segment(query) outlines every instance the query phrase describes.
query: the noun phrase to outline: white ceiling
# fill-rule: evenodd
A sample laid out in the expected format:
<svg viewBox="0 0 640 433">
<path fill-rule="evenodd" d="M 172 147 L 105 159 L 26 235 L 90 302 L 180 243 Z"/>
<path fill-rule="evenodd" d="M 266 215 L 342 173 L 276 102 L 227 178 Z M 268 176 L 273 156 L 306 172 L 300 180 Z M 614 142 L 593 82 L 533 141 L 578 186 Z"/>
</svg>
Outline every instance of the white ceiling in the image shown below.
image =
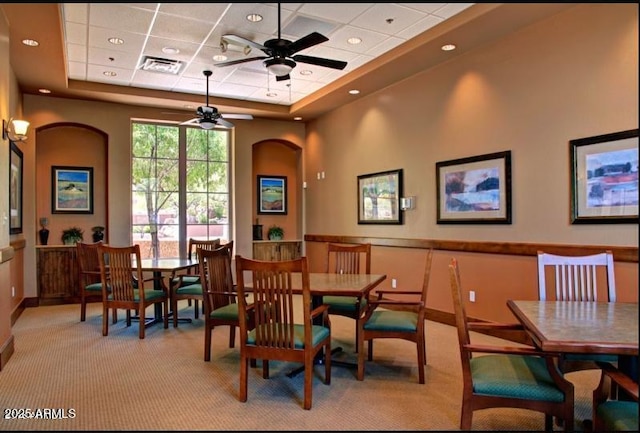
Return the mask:
<svg viewBox="0 0 640 433">
<path fill-rule="evenodd" d="M 276 82 L 259 60 L 226 67 L 216 67 L 212 56 L 224 53 L 220 46 L 222 34 L 234 34 L 261 44 L 278 35 L 278 3 L 65 3 L 61 4 L 65 56 L 68 79 L 200 95 L 207 93 L 203 70 L 210 69 L 213 73 L 210 82 L 210 96 L 289 106 L 469 7 L 474 3 L 283 3 L 281 9 L 282 38 L 294 41 L 316 30 L 327 37 L 328 41 L 296 53 L 345 61 L 348 65 L 343 71 L 298 62 L 291 74 L 291 80 Z M 145 55 L 185 62 L 177 74 L 146 71 L 139 68 Z M 246 56 L 243 47 L 231 44 L 226 51 L 227 61 L 265 55 L 255 48 Z M 262 21 L 253 24 L 245 18 L 253 12 L 264 16 Z M 348 45 L 347 39 L 356 36 L 363 40 L 359 45 Z M 115 46 L 107 41 L 111 37 L 121 38 L 125 44 Z M 162 51 L 166 47 L 177 48 L 179 53 L 167 54 Z M 105 76 L 106 71 L 115 72 L 116 76 Z M 312 75 L 300 75 L 301 71 L 311 71 Z"/>
</svg>

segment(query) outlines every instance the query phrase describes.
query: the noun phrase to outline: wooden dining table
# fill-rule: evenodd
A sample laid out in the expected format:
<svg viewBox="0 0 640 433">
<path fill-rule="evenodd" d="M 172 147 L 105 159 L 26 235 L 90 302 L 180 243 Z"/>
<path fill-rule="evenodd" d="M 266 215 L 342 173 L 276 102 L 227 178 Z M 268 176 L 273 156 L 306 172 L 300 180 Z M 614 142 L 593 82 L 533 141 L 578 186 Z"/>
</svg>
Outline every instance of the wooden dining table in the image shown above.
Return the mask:
<svg viewBox="0 0 640 433">
<path fill-rule="evenodd" d="M 506 304 L 516 317 L 523 325 L 537 347 L 544 351 L 570 353 L 612 354 L 638 356 L 638 303 L 604 302 L 549 301 L 510 300 Z"/>
<path fill-rule="evenodd" d="M 312 309 L 322 304 L 323 296 L 343 296 L 352 297 L 361 296 L 367 298 L 372 290 L 386 279 L 386 274 L 348 274 L 326 273 L 309 273 L 310 287 L 310 291 L 312 298 Z M 302 279 L 300 273 L 292 273 L 292 286 L 295 293 L 302 294 Z M 356 368 L 358 364 L 331 359 L 332 365 L 345 367 Z M 304 366 L 291 371 L 287 375 L 291 377 L 304 370 Z M 332 354 L 343 349 L 339 347 L 332 348 Z M 322 363 L 322 356 L 316 357 L 316 363 Z M 247 290 L 251 291 L 251 285 L 247 284 Z"/>
</svg>

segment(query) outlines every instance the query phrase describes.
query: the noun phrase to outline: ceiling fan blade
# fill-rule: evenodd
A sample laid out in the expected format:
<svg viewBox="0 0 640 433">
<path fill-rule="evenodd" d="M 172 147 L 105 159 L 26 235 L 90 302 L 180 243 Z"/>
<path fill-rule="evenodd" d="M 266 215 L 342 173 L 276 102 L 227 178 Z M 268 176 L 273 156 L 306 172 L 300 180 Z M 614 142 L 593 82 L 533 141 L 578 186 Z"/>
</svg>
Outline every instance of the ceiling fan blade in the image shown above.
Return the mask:
<svg viewBox="0 0 640 433">
<path fill-rule="evenodd" d="M 224 35 L 223 34 L 222 38 L 227 41 L 238 45 L 245 46 L 250 46 L 262 50 L 266 50 L 268 49 L 264 46 L 248 39 L 232 34 Z"/>
<path fill-rule="evenodd" d="M 236 60 L 225 62 L 217 63 L 213 65 L 217 67 L 222 67 L 235 65 L 257 60 L 261 60 L 269 58 L 270 57 L 265 56 L 261 56 L 259 57 L 255 57 Z"/>
<path fill-rule="evenodd" d="M 229 113 L 225 114 L 221 114 L 222 118 L 229 119 L 235 119 L 252 120 L 253 116 L 249 114 L 240 114 L 232 113 Z"/>
<path fill-rule="evenodd" d="M 198 125 L 199 123 L 200 118 L 194 118 L 187 121 L 180 123 L 180 125 Z"/>
<path fill-rule="evenodd" d="M 289 55 L 291 55 L 297 52 L 321 43 L 328 41 L 329 39 L 325 36 L 317 32 L 313 32 L 291 43 L 288 47 Z"/>
<path fill-rule="evenodd" d="M 283 81 L 291 79 L 289 74 L 286 75 L 280 76 L 276 76 L 276 81 Z"/>
<path fill-rule="evenodd" d="M 234 126 L 235 125 L 221 118 L 219 118 L 215 121 L 216 127 L 233 128 Z"/>
<path fill-rule="evenodd" d="M 300 62 L 320 66 L 336 69 L 342 70 L 347 66 L 347 62 L 335 60 L 316 57 L 303 55 L 296 55 L 292 57 L 296 62 Z"/>
</svg>

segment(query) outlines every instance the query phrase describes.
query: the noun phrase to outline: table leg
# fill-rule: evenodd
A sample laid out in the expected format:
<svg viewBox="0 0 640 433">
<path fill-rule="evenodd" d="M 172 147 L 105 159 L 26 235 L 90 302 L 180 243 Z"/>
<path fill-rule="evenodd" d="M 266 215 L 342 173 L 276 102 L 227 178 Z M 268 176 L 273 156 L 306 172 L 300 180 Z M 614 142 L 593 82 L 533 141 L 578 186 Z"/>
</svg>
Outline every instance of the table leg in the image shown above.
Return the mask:
<svg viewBox="0 0 640 433">
<path fill-rule="evenodd" d="M 154 305 L 154 317 L 149 319 L 145 319 L 145 328 L 154 324 L 163 322 L 162 311 L 162 306 L 159 302 Z M 163 290 L 161 279 L 162 277 L 162 271 L 153 271 L 154 281 L 154 290 Z M 190 323 L 193 321 L 189 318 L 178 318 L 178 322 Z M 177 312 L 169 311 L 169 319 L 173 314 L 177 314 Z M 139 320 L 139 317 L 137 315 L 131 319 L 134 320 Z"/>
</svg>

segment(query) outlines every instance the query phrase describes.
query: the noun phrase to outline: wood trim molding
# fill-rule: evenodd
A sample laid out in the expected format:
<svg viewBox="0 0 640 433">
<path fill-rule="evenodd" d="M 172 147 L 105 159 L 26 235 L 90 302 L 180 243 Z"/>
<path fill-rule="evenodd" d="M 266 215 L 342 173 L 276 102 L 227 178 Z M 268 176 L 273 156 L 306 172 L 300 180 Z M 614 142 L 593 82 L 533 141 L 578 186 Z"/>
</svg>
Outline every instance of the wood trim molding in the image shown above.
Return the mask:
<svg viewBox="0 0 640 433">
<path fill-rule="evenodd" d="M 303 239 L 308 242 L 362 243 L 370 243 L 375 246 L 427 249 L 431 247 L 435 250 L 458 251 L 478 253 L 532 256 L 536 256 L 539 249 L 549 253 L 561 255 L 585 255 L 598 253 L 604 250 L 611 250 L 616 261 L 638 263 L 638 247 L 630 247 L 612 246 L 551 244 L 535 243 L 492 242 L 474 241 L 461 241 L 417 239 L 344 236 L 306 234 Z"/>
</svg>

